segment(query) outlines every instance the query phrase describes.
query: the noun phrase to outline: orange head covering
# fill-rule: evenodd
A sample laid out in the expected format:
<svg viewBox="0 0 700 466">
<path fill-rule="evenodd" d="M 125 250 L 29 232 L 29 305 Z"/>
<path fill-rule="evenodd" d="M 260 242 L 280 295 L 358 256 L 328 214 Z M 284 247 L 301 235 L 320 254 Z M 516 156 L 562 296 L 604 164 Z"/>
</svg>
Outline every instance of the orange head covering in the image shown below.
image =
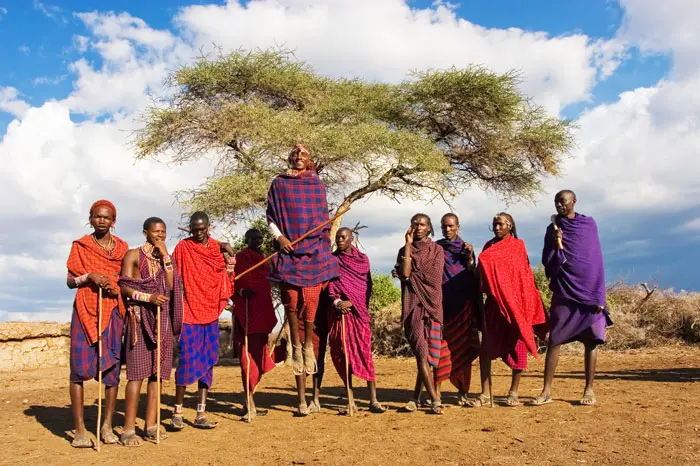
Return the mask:
<svg viewBox="0 0 700 466">
<path fill-rule="evenodd" d="M 91 207 L 89 212 L 91 217 L 97 209 L 101 207 L 105 207 L 111 210 L 113 217 L 115 223 L 116 221 L 117 215 L 115 207 L 113 203 L 107 200 L 99 200 L 94 202 Z"/>
<path fill-rule="evenodd" d="M 309 150 L 301 143 L 297 143 L 294 147 L 290 152 L 288 157 L 290 158 L 294 155 L 299 152 L 306 153 L 308 156 L 307 162 L 306 169 L 316 171 L 316 165 L 311 158 Z"/>
</svg>

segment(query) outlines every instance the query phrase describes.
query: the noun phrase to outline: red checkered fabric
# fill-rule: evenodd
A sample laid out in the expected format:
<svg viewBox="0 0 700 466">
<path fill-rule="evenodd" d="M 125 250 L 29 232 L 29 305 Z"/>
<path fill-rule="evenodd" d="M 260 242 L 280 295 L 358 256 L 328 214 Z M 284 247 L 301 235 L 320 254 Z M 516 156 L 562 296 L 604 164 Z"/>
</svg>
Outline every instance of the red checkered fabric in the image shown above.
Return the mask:
<svg viewBox="0 0 700 466">
<path fill-rule="evenodd" d="M 178 270 L 183 281 L 184 293 L 184 323 L 191 324 L 208 324 L 217 320 L 233 292 L 231 279 L 226 271 L 224 258 L 221 252 L 219 242 L 210 237 L 207 244 L 200 243 L 191 238 L 186 238 L 177 244 L 172 255 L 178 266 Z"/>
</svg>

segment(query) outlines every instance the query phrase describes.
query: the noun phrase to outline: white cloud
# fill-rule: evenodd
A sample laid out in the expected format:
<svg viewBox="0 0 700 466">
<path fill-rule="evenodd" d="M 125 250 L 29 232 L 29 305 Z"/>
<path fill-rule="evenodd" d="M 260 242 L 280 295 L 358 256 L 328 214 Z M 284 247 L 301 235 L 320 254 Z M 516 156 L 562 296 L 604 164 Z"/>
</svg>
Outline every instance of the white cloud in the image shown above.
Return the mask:
<svg viewBox="0 0 700 466">
<path fill-rule="evenodd" d="M 243 5 L 235 0 L 223 6 L 208 5 L 187 7 L 177 16 L 177 23 L 195 47 L 210 48 L 213 42 L 227 49 L 283 46 L 293 49 L 299 58 L 307 60 L 323 73 L 345 76 L 358 76 L 396 82 L 406 78 L 412 69 L 461 67 L 480 62 L 497 71 L 520 70 L 527 79 L 522 88 L 552 112 L 558 112 L 563 106 L 586 98 L 594 85 L 599 68 L 602 76 L 609 74 L 619 59 L 616 46 L 578 34 L 554 37 L 542 32 L 530 32 L 515 28 L 503 29 L 488 29 L 457 17 L 454 11 L 444 4 L 437 3 L 434 8 L 411 8 L 407 2 L 395 0 L 319 0 L 312 2 L 297 0 L 254 0 Z"/>
<path fill-rule="evenodd" d="M 61 8 L 55 5 L 48 4 L 37 0 L 33 0 L 33 9 L 40 12 L 45 16 L 53 20 L 58 22 L 67 23 L 68 21 Z"/>
<path fill-rule="evenodd" d="M 31 51 L 30 47 L 26 45 L 22 45 L 18 47 L 17 50 L 25 55 L 30 55 Z"/>
<path fill-rule="evenodd" d="M 1 7 L 0 8 L 0 22 L 6 16 L 7 16 L 8 11 L 7 8 Z"/>
<path fill-rule="evenodd" d="M 22 116 L 30 107 L 26 102 L 18 98 L 19 93 L 17 89 L 13 87 L 4 87 L 0 86 L 0 110 L 11 114 L 16 117 Z"/>
</svg>

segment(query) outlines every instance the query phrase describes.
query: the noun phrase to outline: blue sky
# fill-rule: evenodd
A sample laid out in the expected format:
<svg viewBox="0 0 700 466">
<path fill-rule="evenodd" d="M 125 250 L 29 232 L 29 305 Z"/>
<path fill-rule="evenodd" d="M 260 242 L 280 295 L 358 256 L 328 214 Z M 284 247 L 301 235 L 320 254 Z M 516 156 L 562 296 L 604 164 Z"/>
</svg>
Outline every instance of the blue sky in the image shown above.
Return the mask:
<svg viewBox="0 0 700 466">
<path fill-rule="evenodd" d="M 11 194 L 0 201 L 0 214 L 6 227 L 0 237 L 0 319 L 65 319 L 72 295 L 64 286 L 65 259 L 71 239 L 85 233 L 85 211 L 96 197 L 115 199 L 121 212 L 118 233 L 137 245 L 144 206 L 175 223 L 181 219 L 173 192 L 195 186 L 211 174 L 211 162 L 204 161 L 184 167 L 170 167 L 155 161 L 135 163 L 128 139 L 152 95 L 158 96 L 167 72 L 187 62 L 214 43 L 226 50 L 287 44 L 321 73 L 398 81 L 412 69 L 482 63 L 497 71 L 522 70 L 524 91 L 551 113 L 577 121 L 577 146 L 566 161 L 561 178 L 545 180 L 544 191 L 532 205 L 507 206 L 491 195 L 473 188 L 453 202 L 463 221 L 463 236 L 479 247 L 488 239 L 491 214 L 507 207 L 515 216 L 535 262 L 555 190 L 567 187 L 579 192 L 579 210 L 598 219 L 609 281 L 658 282 L 661 286 L 700 291 L 692 266 L 700 257 L 699 184 L 692 175 L 698 168 L 700 100 L 694 95 L 700 80 L 700 35 L 695 31 L 700 15 L 699 1 L 673 0 L 661 11 L 652 0 L 526 1 L 522 0 L 441 2 L 385 0 L 270 0 L 218 2 L 189 0 L 40 2 L 31 0 L 0 1 L 0 158 L 6 168 L 0 179 Z M 377 269 L 388 269 L 409 214 L 420 209 L 438 218 L 448 207 L 409 202 L 390 206 L 387 200 L 375 198 L 357 205 L 348 216 L 348 223 L 359 221 L 369 226 L 362 241 Z M 149 192 L 141 192 L 132 178 L 152 184 Z M 391 206 L 389 217 L 377 213 Z"/>
</svg>

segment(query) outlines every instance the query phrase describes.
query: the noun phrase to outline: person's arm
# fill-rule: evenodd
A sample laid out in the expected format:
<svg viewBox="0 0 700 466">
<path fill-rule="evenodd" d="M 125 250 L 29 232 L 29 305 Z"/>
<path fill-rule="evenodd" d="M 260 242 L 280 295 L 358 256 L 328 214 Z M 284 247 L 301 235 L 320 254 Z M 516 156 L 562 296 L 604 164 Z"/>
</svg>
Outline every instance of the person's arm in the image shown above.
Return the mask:
<svg viewBox="0 0 700 466">
<path fill-rule="evenodd" d="M 401 259 L 398 272 L 399 276 L 403 281 L 409 278 L 411 272 L 412 260 L 411 254 L 414 229 L 412 225 L 405 235 L 405 242 L 404 255 Z"/>
<path fill-rule="evenodd" d="M 95 272 L 90 272 L 78 277 L 72 277 L 68 276 L 66 282 L 68 289 L 73 289 L 88 285 L 91 283 L 99 287 L 103 288 L 107 288 L 110 283 L 108 277 L 103 274 Z"/>
<path fill-rule="evenodd" d="M 174 285 L 174 267 L 172 261 L 172 259 L 167 251 L 167 247 L 164 242 L 160 241 L 153 246 L 158 252 L 161 258 L 162 264 L 165 270 L 169 289 L 173 289 Z"/>
<path fill-rule="evenodd" d="M 122 286 L 120 289 L 122 296 L 126 299 L 130 299 L 135 301 L 151 303 L 151 304 L 162 305 L 168 301 L 168 297 L 158 294 L 150 294 L 138 291 L 128 286 Z M 138 262 L 139 258 L 137 249 L 134 249 L 127 252 L 122 262 L 121 275 L 132 278 L 138 278 Z"/>
</svg>

